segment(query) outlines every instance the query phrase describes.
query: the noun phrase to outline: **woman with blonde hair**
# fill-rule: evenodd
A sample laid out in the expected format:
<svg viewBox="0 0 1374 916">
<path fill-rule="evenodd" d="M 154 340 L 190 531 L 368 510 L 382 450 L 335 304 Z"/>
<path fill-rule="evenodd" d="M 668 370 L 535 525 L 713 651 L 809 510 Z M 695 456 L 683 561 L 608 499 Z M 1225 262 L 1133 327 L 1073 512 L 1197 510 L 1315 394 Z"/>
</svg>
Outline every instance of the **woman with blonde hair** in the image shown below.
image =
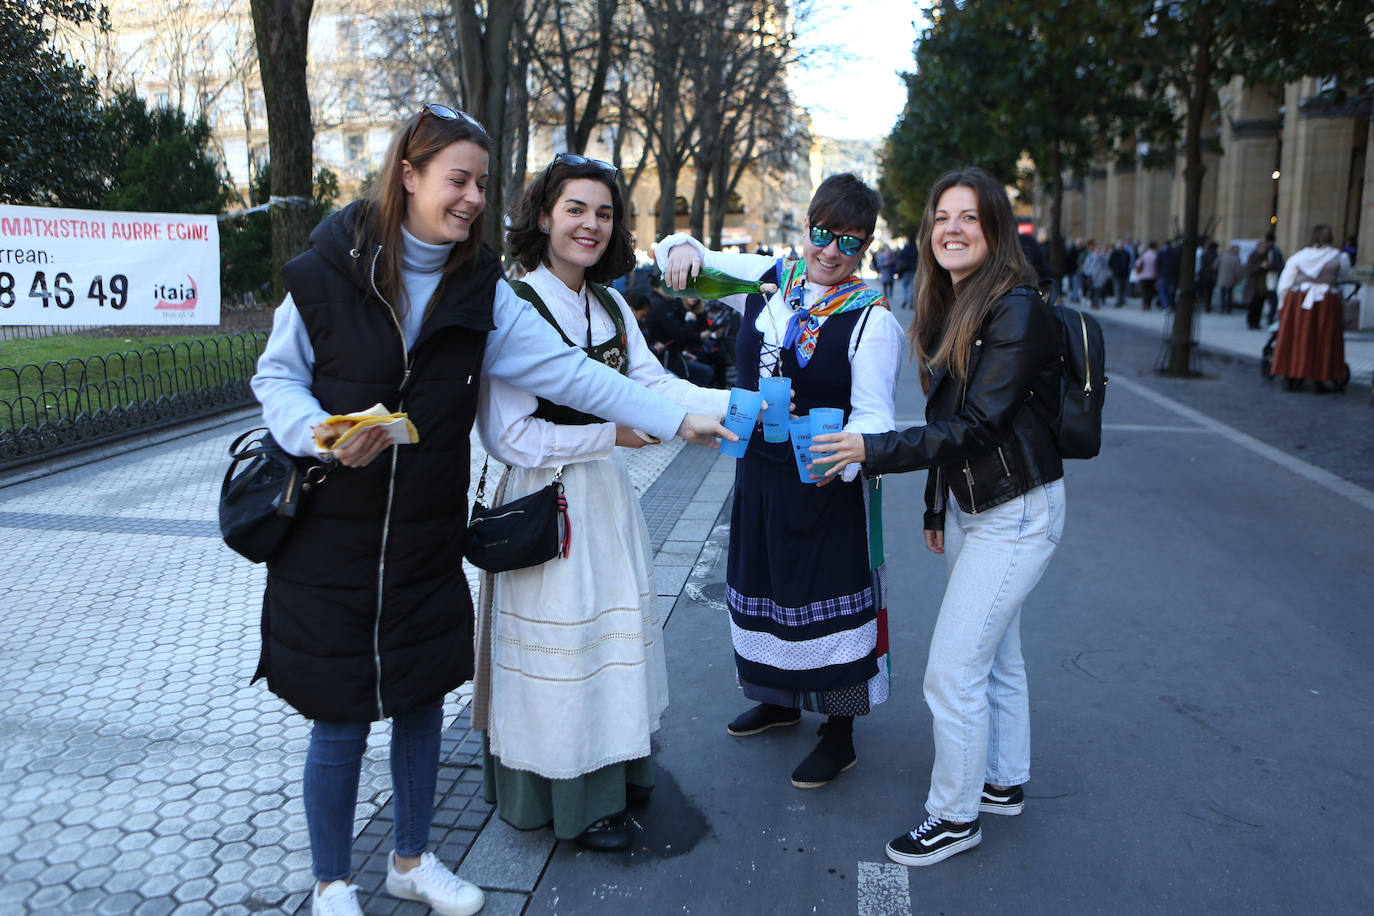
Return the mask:
<svg viewBox="0 0 1374 916">
<path fill-rule="evenodd" d="M 888 843 L 888 858 L 905 865 L 928 866 L 981 843 L 979 813 L 1018 815 L 1025 805 L 1021 786 L 1030 778 L 1029 705 L 1020 638 L 1021 608 L 1048 565 L 1064 530 L 1063 464 L 1046 418 L 1057 410 L 1061 351 L 1054 317 L 1035 288 L 1036 276 L 1021 253 L 1007 192 L 986 170 L 971 168 L 944 173 L 931 190 L 921 226 L 915 320 L 909 330 L 927 397 L 924 426 L 877 434 L 834 434 L 814 437 L 815 461 L 835 461 L 832 469 L 859 460 L 868 476 L 928 468 L 924 522 L 925 546 L 946 559 L 947 585 L 933 632 L 923 690 L 933 716 L 935 756 L 924 822 Z"/>
</svg>

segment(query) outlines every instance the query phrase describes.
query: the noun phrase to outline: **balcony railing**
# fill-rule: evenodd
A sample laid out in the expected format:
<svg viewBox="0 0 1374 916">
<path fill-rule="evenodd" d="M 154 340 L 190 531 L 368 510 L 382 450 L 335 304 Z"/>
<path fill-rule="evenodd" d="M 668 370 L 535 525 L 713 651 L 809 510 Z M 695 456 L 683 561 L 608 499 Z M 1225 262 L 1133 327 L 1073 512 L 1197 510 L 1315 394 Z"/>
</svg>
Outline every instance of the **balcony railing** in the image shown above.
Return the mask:
<svg viewBox="0 0 1374 916">
<path fill-rule="evenodd" d="M 109 440 L 253 403 L 249 382 L 268 333 L 259 331 L 234 335 L 210 337 L 100 356 L 0 368 L 0 469 Z"/>
</svg>

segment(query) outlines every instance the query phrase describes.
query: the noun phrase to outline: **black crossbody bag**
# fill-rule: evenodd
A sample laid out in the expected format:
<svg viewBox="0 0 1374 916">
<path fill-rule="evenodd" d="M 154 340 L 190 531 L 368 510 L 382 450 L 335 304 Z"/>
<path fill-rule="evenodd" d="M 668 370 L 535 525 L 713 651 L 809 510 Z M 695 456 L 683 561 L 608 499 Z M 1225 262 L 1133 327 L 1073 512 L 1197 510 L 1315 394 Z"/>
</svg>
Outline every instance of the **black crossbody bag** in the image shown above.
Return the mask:
<svg viewBox="0 0 1374 916">
<path fill-rule="evenodd" d="M 495 573 L 539 565 L 560 556 L 568 557 L 571 544 L 571 524 L 561 481 L 563 466 L 557 469 L 550 484 L 533 493 L 510 502 L 488 508 L 483 501 L 488 464 L 485 460 L 469 522 L 464 556 L 478 568 Z"/>
</svg>

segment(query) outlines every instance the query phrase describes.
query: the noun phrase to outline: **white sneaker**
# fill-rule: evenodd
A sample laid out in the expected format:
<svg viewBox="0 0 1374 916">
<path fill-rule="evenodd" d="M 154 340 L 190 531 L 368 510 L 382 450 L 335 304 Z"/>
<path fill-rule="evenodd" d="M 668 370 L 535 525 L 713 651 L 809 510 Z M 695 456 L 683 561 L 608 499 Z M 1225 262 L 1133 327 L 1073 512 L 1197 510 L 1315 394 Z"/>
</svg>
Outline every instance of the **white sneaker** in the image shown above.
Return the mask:
<svg viewBox="0 0 1374 916">
<path fill-rule="evenodd" d="M 334 881 L 321 893 L 316 881 L 312 894 L 311 916 L 363 916 L 363 912 L 357 901 L 356 894 L 359 888 L 344 881 Z"/>
<path fill-rule="evenodd" d="M 483 908 L 484 896 L 480 888 L 459 878 L 448 869 L 430 852 L 423 853 L 419 867 L 403 873 L 396 869 L 394 851 L 388 858 L 387 891 L 395 897 L 427 903 L 440 916 L 470 916 Z"/>
</svg>

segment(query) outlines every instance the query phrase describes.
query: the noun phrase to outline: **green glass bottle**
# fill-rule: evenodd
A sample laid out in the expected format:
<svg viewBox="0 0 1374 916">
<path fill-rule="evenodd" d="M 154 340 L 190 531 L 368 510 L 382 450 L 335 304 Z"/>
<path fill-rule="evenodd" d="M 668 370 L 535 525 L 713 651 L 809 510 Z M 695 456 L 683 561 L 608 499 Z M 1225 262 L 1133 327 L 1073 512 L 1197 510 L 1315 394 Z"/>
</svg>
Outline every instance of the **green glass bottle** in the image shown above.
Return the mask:
<svg viewBox="0 0 1374 916">
<path fill-rule="evenodd" d="M 777 289 L 776 285 L 740 279 L 713 268 L 703 267 L 697 277 L 684 289 L 674 289 L 662 284 L 659 291 L 668 296 L 682 298 L 695 298 L 705 300 L 718 300 L 733 295 L 745 294 L 749 295 L 758 294 L 769 295 Z"/>
</svg>

